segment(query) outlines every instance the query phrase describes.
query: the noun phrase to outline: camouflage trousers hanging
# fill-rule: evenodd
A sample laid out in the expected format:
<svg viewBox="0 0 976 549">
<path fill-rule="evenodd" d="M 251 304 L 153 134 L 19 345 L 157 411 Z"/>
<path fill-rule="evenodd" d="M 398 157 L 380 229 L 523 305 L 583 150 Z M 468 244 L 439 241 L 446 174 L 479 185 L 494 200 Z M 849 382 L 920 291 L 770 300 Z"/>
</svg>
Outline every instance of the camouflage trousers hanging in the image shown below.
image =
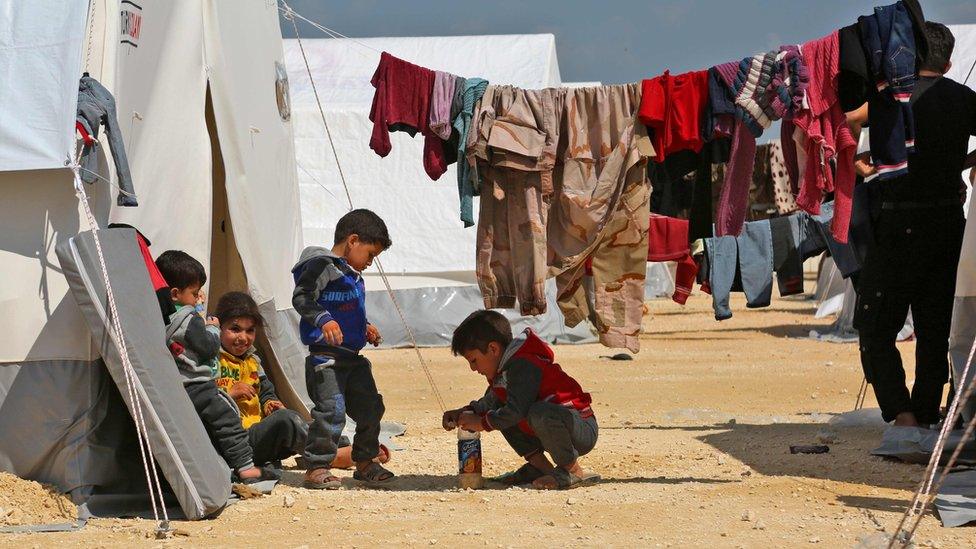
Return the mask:
<svg viewBox="0 0 976 549">
<path fill-rule="evenodd" d="M 588 318 L 598 329 L 602 344 L 637 351 L 644 291 L 650 190 L 646 175 L 646 160 L 654 154 L 643 126 L 634 122 L 640 99 L 640 87 L 636 84 L 573 89 L 523 90 L 506 86 L 490 87 L 476 110 L 475 129 L 469 134 L 468 160 L 482 187 L 477 240 L 477 275 L 487 308 L 514 308 L 517 300 L 523 315 L 539 314 L 546 311 L 545 278 L 556 276 L 559 304 L 570 327 Z M 592 257 L 594 292 L 589 300 L 583 288 L 584 262 Z"/>
</svg>

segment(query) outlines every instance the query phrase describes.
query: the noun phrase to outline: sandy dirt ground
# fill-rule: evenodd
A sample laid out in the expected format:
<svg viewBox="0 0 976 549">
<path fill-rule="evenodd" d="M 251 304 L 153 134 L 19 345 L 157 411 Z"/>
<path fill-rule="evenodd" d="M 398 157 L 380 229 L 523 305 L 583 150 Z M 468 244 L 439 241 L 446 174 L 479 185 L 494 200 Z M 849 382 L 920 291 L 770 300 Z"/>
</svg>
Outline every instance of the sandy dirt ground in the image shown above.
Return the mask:
<svg viewBox="0 0 976 549">
<path fill-rule="evenodd" d="M 318 493 L 300 488 L 301 471 L 290 470 L 271 496 L 234 504 L 215 520 L 175 523 L 182 534 L 164 542 L 145 538 L 154 523 L 144 520 L 94 520 L 79 533 L 0 536 L 0 544 L 15 546 L 133 546 L 314 547 L 332 545 L 359 547 L 412 545 L 509 547 L 513 546 L 782 547 L 855 547 L 859 538 L 893 530 L 923 471 L 921 466 L 890 462 L 868 455 L 881 437 L 880 426 L 838 428 L 828 455 L 790 455 L 789 444 L 813 444 L 832 415 L 852 411 L 861 378 L 856 346 L 820 343 L 805 338 L 810 329 L 830 323 L 813 319 L 811 301 L 777 299 L 769 309 L 746 311 L 742 298 L 733 301 L 735 317 L 722 323 L 714 322 L 708 298 L 696 295 L 684 309 L 666 300 L 651 301 L 640 353 L 633 362 L 602 359 L 609 351 L 597 345 L 557 347 L 557 360 L 592 393 L 601 430 L 599 444 L 583 463 L 604 476 L 600 485 L 570 491 L 544 492 L 523 489 L 456 491 L 456 436 L 439 429 L 440 412 L 412 349 L 369 352 L 390 419 L 409 425 L 390 466 L 400 477 L 388 492 L 359 489 L 344 471 L 345 490 Z M 423 350 L 448 405 L 460 405 L 484 392 L 484 381 L 444 349 Z M 927 515 L 915 539 L 924 547 L 974 547 L 976 539 L 974 528 L 945 529 Z M 498 475 L 520 464 L 497 432 L 483 436 L 485 475 Z M 909 366 L 914 343 L 899 344 Z"/>
</svg>

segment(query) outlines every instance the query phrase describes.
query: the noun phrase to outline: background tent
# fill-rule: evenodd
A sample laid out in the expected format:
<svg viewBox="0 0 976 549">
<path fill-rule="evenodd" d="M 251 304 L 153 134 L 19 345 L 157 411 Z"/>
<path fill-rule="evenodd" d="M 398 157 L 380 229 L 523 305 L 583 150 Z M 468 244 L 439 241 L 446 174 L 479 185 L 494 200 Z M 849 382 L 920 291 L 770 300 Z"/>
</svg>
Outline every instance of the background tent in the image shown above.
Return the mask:
<svg viewBox="0 0 976 549">
<path fill-rule="evenodd" d="M 970 355 L 971 349 L 976 338 L 976 223 L 968 222 L 966 229 L 958 271 L 950 343 L 950 357 L 954 373 L 955 382 L 964 386 L 976 373 L 976 368 L 971 367 L 968 380 L 962 380 L 962 374 Z M 970 87 L 976 90 L 976 72 L 972 69 L 976 61 L 976 25 L 955 25 L 950 27 L 956 40 L 953 58 L 953 66 L 947 75 L 960 82 L 965 82 Z M 976 414 L 976 401 L 971 400 L 962 413 L 967 421 Z M 967 207 L 969 220 L 976 218 L 972 197 L 973 193 L 971 188 Z M 970 138 L 970 150 L 976 149 L 976 138 Z"/>
<path fill-rule="evenodd" d="M 474 276 L 476 228 L 464 228 L 458 216 L 457 170 L 453 164 L 437 181 L 430 181 L 421 164 L 423 140 L 400 132 L 391 134 L 392 152 L 382 159 L 368 147 L 372 126 L 368 118 L 374 90 L 370 82 L 382 50 L 425 67 L 527 88 L 559 87 L 561 83 L 554 37 L 550 34 L 520 35 L 302 40 L 354 206 L 375 210 L 388 224 L 395 245 L 380 258 L 403 310 L 408 311 L 411 327 L 420 345 L 446 345 L 457 322 L 484 304 Z M 285 40 L 285 51 L 292 95 L 304 238 L 307 245 L 331 245 L 335 223 L 348 209 L 348 202 L 297 40 Z M 385 346 L 399 346 L 411 343 L 375 269 L 366 273 L 369 319 L 382 330 Z M 519 328 L 528 324 L 550 341 L 565 342 L 596 341 L 586 323 L 568 330 L 554 300 L 554 287 L 549 281 L 550 308 L 544 316 L 525 318 L 506 310 Z M 671 280 L 665 265 L 651 265 L 649 292 L 662 296 Z M 596 83 L 573 83 L 573 87 Z"/>
<path fill-rule="evenodd" d="M 128 477 L 112 467 L 138 459 L 137 447 L 112 429 L 130 429 L 117 388 L 110 381 L 77 304 L 71 295 L 53 249 L 88 227 L 80 215 L 69 170 L 58 169 L 74 147 L 73 107 L 81 70 L 87 70 L 116 96 L 118 118 L 141 207 L 123 210 L 113 206 L 115 191 L 102 180 L 89 187 L 99 226 L 117 220 L 135 225 L 150 238 L 156 255 L 169 247 L 186 250 L 203 262 L 211 276 L 209 294 L 217 296 L 230 288 L 250 291 L 269 321 L 261 349 L 281 395 L 291 406 L 304 411 L 287 378 L 303 379 L 303 351 L 285 325 L 291 290 L 288 270 L 302 243 L 287 85 L 276 3 L 263 0 L 141 0 L 93 0 L 89 27 L 85 26 L 89 5 L 85 0 L 23 2 L 0 0 L 0 67 L 18 69 L 5 75 L 2 100 L 5 109 L 0 136 L 11 135 L 11 126 L 26 136 L 18 142 L 0 141 L 0 186 L 5 192 L 0 217 L 11 230 L 0 231 L 1 311 L 7 320 L 0 341 L 0 469 L 60 487 L 81 503 L 94 495 L 137 493 L 146 502 L 140 473 Z M 24 157 L 25 144 L 36 144 L 34 171 L 9 171 L 25 168 L 7 159 Z M 200 508 L 181 498 L 182 509 L 190 518 L 199 518 L 221 504 Z M 58 111 L 43 123 L 24 117 L 44 107 Z M 33 58 L 36 44 L 52 44 L 41 61 Z M 100 174 L 114 181 L 110 163 L 100 159 Z M 188 425 L 167 425 L 169 429 L 203 430 L 199 422 Z M 39 30 L 26 21 L 45 21 Z M 169 483 L 181 481 L 167 473 Z"/>
</svg>

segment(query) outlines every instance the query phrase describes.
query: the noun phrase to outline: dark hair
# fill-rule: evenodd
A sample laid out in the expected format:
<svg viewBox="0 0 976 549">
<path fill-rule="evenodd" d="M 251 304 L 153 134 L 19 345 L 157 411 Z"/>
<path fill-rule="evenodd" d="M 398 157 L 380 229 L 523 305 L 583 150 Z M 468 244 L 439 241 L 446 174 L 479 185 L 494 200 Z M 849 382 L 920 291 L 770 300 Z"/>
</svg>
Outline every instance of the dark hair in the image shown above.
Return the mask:
<svg viewBox="0 0 976 549">
<path fill-rule="evenodd" d="M 375 213 L 367 209 L 357 209 L 351 211 L 340 218 L 335 229 L 334 244 L 338 245 L 343 242 L 351 235 L 355 234 L 363 242 L 367 244 L 379 244 L 386 251 L 392 244 L 385 222 Z"/>
<path fill-rule="evenodd" d="M 178 250 L 169 250 L 162 253 L 155 262 L 163 277 L 171 288 L 181 290 L 197 284 L 203 286 L 207 280 L 205 269 L 201 263 L 185 252 Z"/>
<path fill-rule="evenodd" d="M 258 306 L 251 296 L 243 292 L 233 291 L 224 294 L 219 300 L 216 308 L 215 315 L 219 320 L 222 325 L 237 318 L 247 318 L 252 320 L 257 328 L 264 326 L 264 320 L 259 310 Z"/>
<path fill-rule="evenodd" d="M 922 69 L 943 73 L 950 62 L 954 47 L 955 40 L 953 35 L 949 28 L 943 24 L 930 21 L 925 22 L 925 35 L 928 42 L 928 52 L 921 65 Z"/>
<path fill-rule="evenodd" d="M 451 345 L 451 351 L 456 356 L 472 350 L 477 350 L 483 353 L 487 351 L 489 342 L 497 342 L 504 350 L 513 340 L 510 322 L 499 312 L 488 310 L 480 310 L 472 313 L 454 330 Z"/>
</svg>

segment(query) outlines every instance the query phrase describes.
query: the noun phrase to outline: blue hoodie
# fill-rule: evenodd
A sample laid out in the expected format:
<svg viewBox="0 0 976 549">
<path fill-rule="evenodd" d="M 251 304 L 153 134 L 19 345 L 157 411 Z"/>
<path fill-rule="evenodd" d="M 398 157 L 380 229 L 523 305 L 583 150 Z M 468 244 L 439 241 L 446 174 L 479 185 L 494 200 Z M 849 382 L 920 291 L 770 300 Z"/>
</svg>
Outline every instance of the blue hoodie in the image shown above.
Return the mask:
<svg viewBox="0 0 976 549">
<path fill-rule="evenodd" d="M 300 333 L 303 343 L 316 351 L 357 354 L 366 344 L 365 286 L 360 273 L 351 268 L 344 259 L 321 247 L 307 247 L 302 253 L 298 262 L 292 270 L 296 285 L 292 302 L 300 317 Z M 329 345 L 322 336 L 321 325 L 333 320 L 337 322 L 343 334 L 343 344 L 339 347 Z"/>
</svg>

